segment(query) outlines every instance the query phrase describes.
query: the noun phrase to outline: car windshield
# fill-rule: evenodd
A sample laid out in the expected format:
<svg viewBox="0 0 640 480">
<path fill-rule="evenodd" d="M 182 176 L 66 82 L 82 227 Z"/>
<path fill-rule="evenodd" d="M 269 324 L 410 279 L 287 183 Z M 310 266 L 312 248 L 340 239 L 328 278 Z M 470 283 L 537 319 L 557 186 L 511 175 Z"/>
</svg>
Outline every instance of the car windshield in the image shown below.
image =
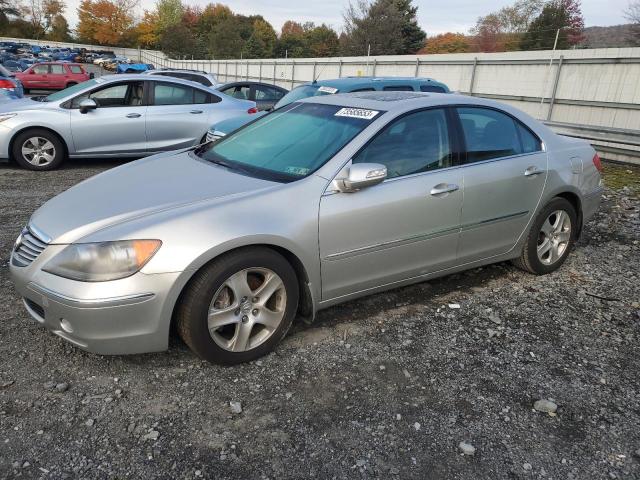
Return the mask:
<svg viewBox="0 0 640 480">
<path fill-rule="evenodd" d="M 95 79 L 92 79 L 72 86 L 49 95 L 45 97 L 44 101 L 49 102 L 62 100 L 88 87 L 93 86 L 98 83 Z"/>
<path fill-rule="evenodd" d="M 308 85 L 302 85 L 292 90 L 283 97 L 274 105 L 274 109 L 280 108 L 300 100 L 311 97 L 337 93 L 337 89 L 330 87 L 322 87 L 316 84 L 312 84 Z"/>
<path fill-rule="evenodd" d="M 7 70 L 4 66 L 0 65 L 0 76 L 8 77 L 11 76 L 11 72 Z"/>
<path fill-rule="evenodd" d="M 284 182 L 293 181 L 308 176 L 324 164 L 383 112 L 365 109 L 345 108 L 340 106 L 308 103 L 294 103 L 259 119 L 234 133 L 216 142 L 206 144 L 194 153 L 206 160 L 262 178 Z"/>
</svg>

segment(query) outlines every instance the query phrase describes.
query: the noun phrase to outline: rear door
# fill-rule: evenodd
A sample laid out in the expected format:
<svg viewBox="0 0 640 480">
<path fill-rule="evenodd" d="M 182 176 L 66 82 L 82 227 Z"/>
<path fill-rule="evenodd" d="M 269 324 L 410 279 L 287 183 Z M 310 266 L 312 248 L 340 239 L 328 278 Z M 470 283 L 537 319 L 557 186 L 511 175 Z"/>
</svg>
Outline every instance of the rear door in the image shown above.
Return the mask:
<svg viewBox="0 0 640 480">
<path fill-rule="evenodd" d="M 57 89 L 61 89 L 66 88 L 66 84 L 70 76 L 69 72 L 66 69 L 66 65 L 60 64 L 52 64 L 50 66 L 49 81 L 48 88 Z"/>
<path fill-rule="evenodd" d="M 99 87 L 86 94 L 80 95 L 72 100 L 70 106 L 71 127 L 76 154 L 88 156 L 93 155 L 116 154 L 120 153 L 136 155 L 146 153 L 145 123 L 147 107 L 144 100 L 144 81 L 124 81 Z M 79 102 L 86 98 L 92 98 L 98 103 L 98 108 L 83 114 L 78 109 Z"/>
<path fill-rule="evenodd" d="M 525 125 L 501 110 L 475 107 L 456 107 L 457 115 L 466 146 L 466 153 L 463 157 L 464 201 L 462 213 L 462 227 L 458 256 L 461 264 L 506 253 L 512 249 L 527 227 L 539 204 L 547 177 L 547 154 L 543 151 L 542 143 Z"/>
<path fill-rule="evenodd" d="M 186 85 L 167 81 L 149 81 L 150 88 L 149 105 L 147 112 L 146 130 L 149 152 L 161 151 L 178 149 L 192 146 L 201 142 L 210 124 L 210 119 L 211 104 L 220 99 L 214 95 L 206 91 Z"/>
</svg>

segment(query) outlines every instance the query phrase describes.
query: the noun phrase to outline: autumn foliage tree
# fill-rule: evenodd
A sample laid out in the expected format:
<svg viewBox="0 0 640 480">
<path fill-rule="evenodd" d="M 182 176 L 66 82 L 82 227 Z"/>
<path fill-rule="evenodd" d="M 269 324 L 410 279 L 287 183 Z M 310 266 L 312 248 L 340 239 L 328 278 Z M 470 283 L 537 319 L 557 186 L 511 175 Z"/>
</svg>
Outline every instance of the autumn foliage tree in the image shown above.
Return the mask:
<svg viewBox="0 0 640 480">
<path fill-rule="evenodd" d="M 115 46 L 121 45 L 130 37 L 134 24 L 133 11 L 138 2 L 134 0 L 82 0 L 78 9 L 78 20 L 77 33 L 79 38 L 84 42 Z"/>
<path fill-rule="evenodd" d="M 428 38 L 426 45 L 417 53 L 422 54 L 460 53 L 471 52 L 472 48 L 467 37 L 463 34 L 459 33 L 446 32 L 448 33 L 441 34 Z"/>
</svg>

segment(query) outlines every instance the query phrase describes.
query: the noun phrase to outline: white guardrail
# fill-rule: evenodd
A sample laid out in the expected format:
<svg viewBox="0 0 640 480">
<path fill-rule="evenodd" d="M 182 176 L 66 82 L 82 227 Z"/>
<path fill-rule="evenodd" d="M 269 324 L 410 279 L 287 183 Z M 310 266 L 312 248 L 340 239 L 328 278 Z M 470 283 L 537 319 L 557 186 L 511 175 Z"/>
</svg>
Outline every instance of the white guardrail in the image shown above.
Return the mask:
<svg viewBox="0 0 640 480">
<path fill-rule="evenodd" d="M 171 59 L 159 51 L 17 39 L 1 39 L 67 47 L 82 47 L 96 50 L 111 50 L 134 60 L 153 64 L 158 68 L 186 68 L 214 73 L 220 81 L 253 80 L 271 83 L 290 88 L 312 80 L 364 75 L 377 76 L 420 76 L 434 78 L 447 84 L 451 90 L 465 94 L 495 99 L 515 106 L 546 123 L 559 133 L 589 140 L 605 159 L 640 164 L 640 52 L 640 48 L 620 48 L 517 52 L 330 58 L 227 60 L 191 60 Z"/>
</svg>

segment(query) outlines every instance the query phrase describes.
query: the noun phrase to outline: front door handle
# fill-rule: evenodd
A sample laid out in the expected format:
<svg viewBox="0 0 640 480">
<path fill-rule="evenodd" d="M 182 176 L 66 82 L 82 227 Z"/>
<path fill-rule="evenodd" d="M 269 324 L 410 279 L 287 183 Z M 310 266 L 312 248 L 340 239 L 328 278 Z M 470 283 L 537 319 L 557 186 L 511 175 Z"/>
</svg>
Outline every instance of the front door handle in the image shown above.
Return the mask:
<svg viewBox="0 0 640 480">
<path fill-rule="evenodd" d="M 130 113 L 125 116 L 128 118 L 137 118 L 141 117 L 141 114 L 137 113 Z"/>
<path fill-rule="evenodd" d="M 535 166 L 531 166 L 527 168 L 524 173 L 524 176 L 535 176 L 544 173 L 544 171 Z"/>
<path fill-rule="evenodd" d="M 434 186 L 430 191 L 430 195 L 435 196 L 444 195 L 458 190 L 459 186 L 455 184 L 440 183 Z"/>
<path fill-rule="evenodd" d="M 192 110 L 188 113 L 195 114 L 200 114 L 204 112 L 201 110 Z"/>
</svg>

